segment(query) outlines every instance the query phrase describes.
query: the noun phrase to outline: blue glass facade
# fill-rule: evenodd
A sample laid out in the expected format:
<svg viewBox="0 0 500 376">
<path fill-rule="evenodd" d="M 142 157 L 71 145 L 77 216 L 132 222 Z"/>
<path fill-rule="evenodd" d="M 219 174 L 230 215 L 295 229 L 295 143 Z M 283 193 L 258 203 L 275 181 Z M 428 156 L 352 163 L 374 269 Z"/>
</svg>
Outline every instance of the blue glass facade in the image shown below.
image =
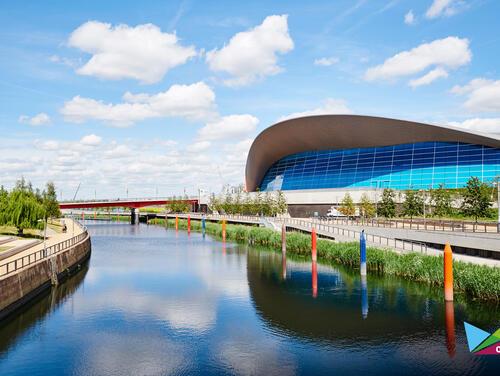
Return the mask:
<svg viewBox="0 0 500 376">
<path fill-rule="evenodd" d="M 464 187 L 471 176 L 475 176 L 486 182 L 491 182 L 500 172 L 500 149 L 457 142 L 423 142 L 380 147 L 334 150 L 311 151 L 289 155 L 274 163 L 265 175 L 260 186 L 260 191 L 333 188 L 361 187 L 403 189 L 423 189 L 436 188 L 442 183 L 447 188 L 457 188 Z"/>
</svg>

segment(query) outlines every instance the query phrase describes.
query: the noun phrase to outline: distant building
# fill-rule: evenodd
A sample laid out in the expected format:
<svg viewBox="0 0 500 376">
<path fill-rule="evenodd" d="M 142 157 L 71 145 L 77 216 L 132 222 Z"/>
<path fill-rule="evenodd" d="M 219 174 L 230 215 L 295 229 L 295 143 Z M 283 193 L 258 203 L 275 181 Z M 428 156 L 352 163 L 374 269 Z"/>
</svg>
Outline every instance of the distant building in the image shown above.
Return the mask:
<svg viewBox="0 0 500 376">
<path fill-rule="evenodd" d="M 452 127 L 426 124 L 385 118 L 351 115 L 325 115 L 299 118 L 284 121 L 267 128 L 254 140 L 249 153 L 246 166 L 246 187 L 248 191 L 265 191 L 284 190 L 290 200 L 298 205 L 317 204 L 330 204 L 338 201 L 339 195 L 345 192 L 354 192 L 354 200 L 362 192 L 391 188 L 396 190 L 437 188 L 441 183 L 447 188 L 462 188 L 472 175 L 485 182 L 492 182 L 500 173 L 500 138 Z"/>
</svg>

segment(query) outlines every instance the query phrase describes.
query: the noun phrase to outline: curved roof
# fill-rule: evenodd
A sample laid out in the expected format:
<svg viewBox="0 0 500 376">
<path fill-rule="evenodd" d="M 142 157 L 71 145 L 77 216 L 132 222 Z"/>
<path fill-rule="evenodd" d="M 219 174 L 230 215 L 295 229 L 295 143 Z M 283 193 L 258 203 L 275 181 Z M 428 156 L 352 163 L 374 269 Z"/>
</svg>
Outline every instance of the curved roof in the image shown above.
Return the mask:
<svg viewBox="0 0 500 376">
<path fill-rule="evenodd" d="M 277 161 L 286 156 L 301 152 L 316 150 L 360 148 L 432 141 L 451 142 L 462 142 L 500 148 L 500 139 L 496 136 L 470 132 L 459 128 L 378 117 L 354 115 L 319 115 L 286 120 L 269 127 L 260 133 L 254 141 L 248 154 L 246 166 L 246 187 L 248 191 L 255 191 L 259 185 L 268 169 Z"/>
</svg>

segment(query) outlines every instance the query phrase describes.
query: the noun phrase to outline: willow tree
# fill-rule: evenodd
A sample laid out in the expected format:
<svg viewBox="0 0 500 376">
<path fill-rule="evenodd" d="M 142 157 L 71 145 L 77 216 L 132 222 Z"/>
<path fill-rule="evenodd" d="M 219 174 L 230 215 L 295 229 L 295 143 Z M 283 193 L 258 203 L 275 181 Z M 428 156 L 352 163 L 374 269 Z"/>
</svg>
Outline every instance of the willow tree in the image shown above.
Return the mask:
<svg viewBox="0 0 500 376">
<path fill-rule="evenodd" d="M 2 223 L 16 227 L 18 231 L 18 234 L 22 235 L 24 230 L 28 228 L 35 228 L 39 227 L 39 221 L 45 217 L 45 209 L 31 190 L 15 188 L 10 193 L 8 197 L 7 204 L 2 215 Z"/>
</svg>

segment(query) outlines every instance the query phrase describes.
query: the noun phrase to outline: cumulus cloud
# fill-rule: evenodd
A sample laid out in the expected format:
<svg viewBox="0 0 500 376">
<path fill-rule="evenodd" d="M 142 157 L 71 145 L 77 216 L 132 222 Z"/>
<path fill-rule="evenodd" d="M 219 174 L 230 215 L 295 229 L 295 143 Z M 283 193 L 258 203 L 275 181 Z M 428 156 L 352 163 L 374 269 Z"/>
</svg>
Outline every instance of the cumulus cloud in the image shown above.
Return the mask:
<svg viewBox="0 0 500 376">
<path fill-rule="evenodd" d="M 173 85 L 167 91 L 152 95 L 146 94 L 137 94 L 125 93 L 123 97 L 124 102 L 115 104 L 77 96 L 66 102 L 60 111 L 66 121 L 74 123 L 81 123 L 91 120 L 97 120 L 119 127 L 126 127 L 132 125 L 136 122 L 152 118 L 173 117 L 181 117 L 190 120 L 200 120 L 213 117 L 215 110 L 215 94 L 210 87 L 203 82 L 199 82 L 189 85 Z"/>
<path fill-rule="evenodd" d="M 321 66 L 330 66 L 338 63 L 339 61 L 340 60 L 336 57 L 322 57 L 324 58 L 315 59 L 314 61 L 314 65 Z"/>
<path fill-rule="evenodd" d="M 223 72 L 228 74 L 232 77 L 223 82 L 229 86 L 239 86 L 249 84 L 262 77 L 278 74 L 282 69 L 277 62 L 278 58 L 277 54 L 285 54 L 293 49 L 294 45 L 288 31 L 287 15 L 274 15 L 266 17 L 261 24 L 247 31 L 237 33 L 230 39 L 229 43 L 220 49 L 215 49 L 206 53 L 206 60 L 211 70 L 218 72 Z"/>
<path fill-rule="evenodd" d="M 408 51 L 401 52 L 385 60 L 384 64 L 369 68 L 365 74 L 365 79 L 369 81 L 390 79 L 417 74 L 433 66 L 442 69 L 454 69 L 467 64 L 472 60 L 472 54 L 469 48 L 469 40 L 456 37 L 447 37 L 447 38 L 435 40 L 429 43 L 424 43 Z M 435 71 L 431 77 L 437 73 Z"/>
<path fill-rule="evenodd" d="M 169 70 L 184 63 L 190 58 L 196 55 L 196 49 L 191 46 L 186 47 L 181 45 L 176 35 L 162 32 L 159 27 L 152 24 L 145 24 L 132 27 L 122 24 L 113 27 L 111 24 L 94 21 L 90 21 L 83 24 L 71 33 L 68 41 L 68 45 L 93 55 L 84 65 L 77 69 L 78 74 L 114 80 L 127 78 L 137 80 L 148 84 L 160 81 Z"/>
<path fill-rule="evenodd" d="M 51 120 L 48 114 L 42 112 L 32 117 L 25 115 L 23 115 L 19 116 L 18 121 L 19 123 L 34 126 L 38 126 L 47 125 L 51 123 Z"/>
<path fill-rule="evenodd" d="M 81 144 L 87 146 L 96 146 L 100 144 L 102 140 L 102 138 L 94 134 L 90 134 L 83 137 L 80 141 Z"/>
<path fill-rule="evenodd" d="M 466 108 L 472 111 L 487 112 L 500 112 L 500 80 L 492 80 L 481 78 L 471 80 L 468 84 L 461 86 L 454 86 L 451 90 L 452 93 L 460 95 L 465 95 L 468 96 L 464 105 Z"/>
<path fill-rule="evenodd" d="M 434 0 L 430 7 L 427 10 L 425 15 L 429 19 L 436 18 L 442 16 L 451 16 L 457 13 L 461 7 L 465 5 L 464 1 L 458 0 Z"/>
<path fill-rule="evenodd" d="M 226 139 L 233 139 L 242 137 L 254 132 L 259 121 L 256 117 L 248 114 L 241 115 L 233 115 L 225 116 L 213 122 L 209 122 L 202 128 L 198 131 L 198 139 L 204 141 Z"/>
<path fill-rule="evenodd" d="M 474 118 L 459 122 L 450 122 L 447 124 L 454 126 L 467 129 L 473 131 L 485 133 L 496 134 L 500 134 L 500 118 Z"/>
<path fill-rule="evenodd" d="M 200 141 L 189 144 L 186 151 L 196 153 L 205 151 L 209 149 L 211 145 L 211 142 L 209 141 Z"/>
<path fill-rule="evenodd" d="M 416 23 L 416 19 L 414 15 L 413 10 L 411 10 L 407 12 L 404 17 L 404 23 L 408 25 L 413 25 Z"/>
<path fill-rule="evenodd" d="M 426 74 L 418 78 L 410 80 L 409 82 L 409 86 L 413 88 L 415 88 L 419 86 L 427 85 L 440 78 L 444 78 L 448 77 L 448 72 L 442 68 L 438 67 L 430 71 Z"/>
<path fill-rule="evenodd" d="M 279 118 L 279 121 L 283 121 L 289 119 L 302 117 L 309 116 L 319 115 L 334 114 L 352 114 L 353 112 L 347 105 L 346 101 L 339 99 L 327 98 L 321 106 L 313 109 L 300 112 L 296 112 Z"/>
</svg>

